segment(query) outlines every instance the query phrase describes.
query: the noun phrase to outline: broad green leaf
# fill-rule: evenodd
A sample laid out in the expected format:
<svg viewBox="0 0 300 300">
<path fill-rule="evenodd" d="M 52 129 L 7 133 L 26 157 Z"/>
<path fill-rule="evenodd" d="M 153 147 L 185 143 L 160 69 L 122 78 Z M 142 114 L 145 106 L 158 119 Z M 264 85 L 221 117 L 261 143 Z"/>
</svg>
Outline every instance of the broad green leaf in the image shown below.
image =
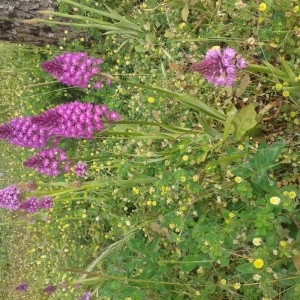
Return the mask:
<svg viewBox="0 0 300 300">
<path fill-rule="evenodd" d="M 296 76 L 294 72 L 292 70 L 287 62 L 283 60 L 281 63 L 290 80 L 291 82 L 295 81 Z"/>
<path fill-rule="evenodd" d="M 168 30 L 166 30 L 164 36 L 164 37 L 169 38 L 173 38 L 177 35 L 176 34 Z"/>
<path fill-rule="evenodd" d="M 254 103 L 253 105 L 252 103 L 247 106 L 243 108 L 234 116 L 232 120 L 232 124 L 234 125 L 234 139 L 236 140 L 240 140 L 245 134 L 257 124 L 256 118 L 257 114 L 255 110 Z"/>
<path fill-rule="evenodd" d="M 237 271 L 243 274 L 246 273 L 256 273 L 257 271 L 251 263 L 245 263 L 241 265 L 240 265 L 237 267 L 236 268 Z"/>
<path fill-rule="evenodd" d="M 277 159 L 281 153 L 285 145 L 281 142 L 277 142 L 269 146 L 265 143 L 263 143 L 258 147 L 257 152 L 253 157 L 249 158 L 249 162 L 251 167 L 256 171 L 257 176 L 261 176 L 266 173 L 269 169 L 273 168 L 275 164 Z"/>
<path fill-rule="evenodd" d="M 229 265 L 229 258 L 226 256 L 222 256 L 220 259 L 220 267 L 225 267 Z"/>
<path fill-rule="evenodd" d="M 234 117 L 234 115 L 229 115 L 227 118 L 226 122 L 225 120 L 224 129 L 223 136 L 223 140 L 226 140 L 230 134 L 232 134 L 234 131 L 234 124 L 233 126 L 232 121 Z"/>
<path fill-rule="evenodd" d="M 271 64 L 265 61 L 264 63 L 268 68 L 269 69 L 271 74 L 272 74 L 278 78 L 282 79 L 283 80 L 289 80 L 289 78 L 286 73 L 279 69 L 275 67 Z"/>
<path fill-rule="evenodd" d="M 184 272 L 188 272 L 193 270 L 195 267 L 200 266 L 204 267 L 205 266 L 210 266 L 211 264 L 211 262 L 205 254 L 201 254 L 203 255 L 191 255 L 185 256 L 181 262 L 180 270 Z"/>
<path fill-rule="evenodd" d="M 141 52 L 146 52 L 147 51 L 144 47 L 143 45 L 139 44 L 140 45 L 136 45 L 134 49 L 136 50 L 134 51 Z"/>
</svg>

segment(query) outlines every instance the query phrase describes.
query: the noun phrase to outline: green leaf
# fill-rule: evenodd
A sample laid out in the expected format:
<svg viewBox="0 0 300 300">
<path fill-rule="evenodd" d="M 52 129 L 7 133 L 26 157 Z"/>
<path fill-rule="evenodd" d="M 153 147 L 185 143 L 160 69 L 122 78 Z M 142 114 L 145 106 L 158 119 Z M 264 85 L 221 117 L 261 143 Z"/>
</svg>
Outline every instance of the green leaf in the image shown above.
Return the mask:
<svg viewBox="0 0 300 300">
<path fill-rule="evenodd" d="M 290 80 L 291 82 L 295 81 L 296 76 L 294 72 L 292 70 L 287 62 L 283 60 L 281 63 Z"/>
<path fill-rule="evenodd" d="M 145 254 L 145 244 L 141 241 L 139 241 L 135 239 L 132 239 L 128 240 L 126 244 L 129 249 L 138 254 Z"/>
<path fill-rule="evenodd" d="M 220 121 L 224 121 L 226 120 L 226 116 L 222 113 L 214 109 L 207 105 L 196 97 L 188 94 L 175 94 L 175 98 L 181 102 L 189 107 L 205 114 L 215 119 Z"/>
<path fill-rule="evenodd" d="M 164 36 L 164 37 L 169 38 L 173 38 L 177 35 L 176 34 L 168 30 L 166 30 Z"/>
<path fill-rule="evenodd" d="M 256 169 L 257 176 L 261 176 L 265 174 L 269 169 L 273 168 L 276 160 L 279 156 L 284 148 L 284 144 L 282 142 L 278 142 L 269 146 L 265 143 L 263 143 L 258 147 L 257 152 L 253 157 L 249 158 L 249 162 L 251 166 L 255 171 Z"/>
<path fill-rule="evenodd" d="M 189 14 L 189 7 L 187 3 L 182 10 L 181 13 L 183 21 L 187 22 L 187 18 Z"/>
<path fill-rule="evenodd" d="M 235 129 L 234 128 L 234 124 L 233 126 L 232 121 L 234 117 L 234 115 L 229 115 L 227 118 L 226 122 L 225 120 L 224 129 L 223 136 L 223 140 L 226 140 L 227 139 L 229 135 L 233 133 Z"/>
<path fill-rule="evenodd" d="M 264 62 L 264 63 L 268 68 L 271 74 L 272 74 L 276 77 L 280 79 L 285 80 L 285 81 L 289 79 L 289 78 L 286 73 L 279 69 L 275 67 L 271 64 L 265 61 Z"/>
<path fill-rule="evenodd" d="M 185 256 L 181 262 L 180 270 L 184 272 L 188 272 L 193 270 L 194 268 L 198 266 L 200 267 L 210 266 L 211 264 L 210 259 L 209 261 L 208 257 L 204 254 L 200 255 L 191 255 Z"/>
<path fill-rule="evenodd" d="M 224 256 L 222 256 L 220 260 L 220 267 L 225 267 L 229 265 L 229 261 L 228 257 Z"/>
<path fill-rule="evenodd" d="M 247 73 L 241 80 L 240 86 L 239 87 L 236 92 L 236 97 L 240 97 L 245 91 L 250 82 L 251 82 L 250 77 Z"/>
<path fill-rule="evenodd" d="M 253 103 L 252 103 L 247 106 L 241 109 L 233 118 L 231 122 L 233 125 L 235 130 L 234 131 L 234 139 L 238 141 L 239 140 L 251 129 L 257 124 L 256 118 L 257 114 L 255 110 L 255 107 Z"/>
<path fill-rule="evenodd" d="M 241 265 L 240 265 L 237 267 L 236 268 L 237 271 L 243 274 L 248 273 L 256 273 L 256 271 L 251 263 L 245 263 Z"/>
</svg>

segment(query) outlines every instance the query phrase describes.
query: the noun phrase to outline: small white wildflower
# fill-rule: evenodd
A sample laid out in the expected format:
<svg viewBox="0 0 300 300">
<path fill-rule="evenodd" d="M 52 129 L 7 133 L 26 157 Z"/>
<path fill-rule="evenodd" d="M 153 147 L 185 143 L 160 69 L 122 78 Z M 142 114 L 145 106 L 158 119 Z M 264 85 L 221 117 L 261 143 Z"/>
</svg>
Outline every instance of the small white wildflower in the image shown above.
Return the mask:
<svg viewBox="0 0 300 300">
<path fill-rule="evenodd" d="M 253 277 L 254 282 L 255 281 L 259 281 L 261 279 L 261 275 L 257 274 L 254 274 Z"/>
<path fill-rule="evenodd" d="M 252 242 L 254 246 L 255 245 L 256 246 L 260 246 L 262 241 L 262 239 L 260 238 L 253 238 Z"/>
</svg>

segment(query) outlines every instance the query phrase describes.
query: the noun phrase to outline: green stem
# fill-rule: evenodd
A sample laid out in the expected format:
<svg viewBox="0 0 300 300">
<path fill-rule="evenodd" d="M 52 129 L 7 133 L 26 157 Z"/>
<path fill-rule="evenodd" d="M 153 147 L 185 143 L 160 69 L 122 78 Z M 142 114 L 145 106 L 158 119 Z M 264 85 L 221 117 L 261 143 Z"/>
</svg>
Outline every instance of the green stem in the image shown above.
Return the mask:
<svg viewBox="0 0 300 300">
<path fill-rule="evenodd" d="M 246 70 L 252 72 L 257 73 L 261 73 L 272 74 L 271 70 L 268 68 L 264 66 L 253 64 L 248 64 Z"/>
<path fill-rule="evenodd" d="M 143 30 L 137 25 L 129 21 L 115 11 L 110 9 L 112 12 L 113 13 L 109 13 L 101 11 L 102 10 L 92 8 L 78 3 L 70 0 L 58 0 L 58 2 L 61 2 L 66 3 L 79 8 L 83 10 L 91 12 L 108 18 L 114 19 L 126 24 L 127 27 L 137 31 L 139 32 L 143 32 Z M 109 9 L 107 5 L 106 7 Z"/>
</svg>

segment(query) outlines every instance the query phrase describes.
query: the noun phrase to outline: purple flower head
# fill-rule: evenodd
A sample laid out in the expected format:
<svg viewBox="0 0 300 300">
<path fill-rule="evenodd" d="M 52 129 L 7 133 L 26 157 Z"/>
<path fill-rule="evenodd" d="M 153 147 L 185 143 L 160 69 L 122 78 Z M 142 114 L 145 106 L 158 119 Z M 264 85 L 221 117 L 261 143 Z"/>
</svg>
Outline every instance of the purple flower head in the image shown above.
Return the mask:
<svg viewBox="0 0 300 300">
<path fill-rule="evenodd" d="M 14 185 L 13 185 L 0 190 L 0 208 L 2 208 L 10 210 L 18 210 L 20 205 L 21 195 L 20 190 Z"/>
<path fill-rule="evenodd" d="M 9 122 L 5 123 L 0 126 L 0 138 L 11 144 L 16 145 L 21 147 L 32 148 L 37 148 L 46 146 L 47 140 L 50 134 L 52 133 L 47 130 L 44 130 L 38 125 L 34 123 L 32 117 L 22 117 L 24 118 L 19 117 L 11 120 Z"/>
<path fill-rule="evenodd" d="M 35 213 L 41 210 L 41 209 L 48 210 L 53 206 L 53 202 L 51 198 L 49 197 L 40 198 L 34 197 L 30 197 L 20 204 L 19 209 L 28 213 Z"/>
<path fill-rule="evenodd" d="M 47 148 L 27 159 L 23 164 L 26 167 L 34 169 L 42 174 L 55 177 L 59 175 L 65 166 L 69 164 L 69 160 L 65 152 L 65 150 L 57 147 L 53 147 L 51 148 Z"/>
<path fill-rule="evenodd" d="M 89 57 L 86 53 L 82 52 L 71 52 L 56 56 L 56 57 L 41 64 L 41 67 L 48 73 L 54 77 L 60 82 L 69 86 L 75 86 L 81 88 L 87 88 L 89 83 L 92 82 L 99 81 L 99 77 L 101 78 L 100 64 L 103 62 L 101 58 L 97 58 Z M 94 84 L 94 88 L 102 88 L 98 84 Z"/>
<path fill-rule="evenodd" d="M 17 286 L 16 289 L 18 291 L 23 292 L 27 291 L 28 286 L 27 283 L 23 282 Z"/>
<path fill-rule="evenodd" d="M 34 213 L 38 212 L 39 208 L 38 201 L 36 197 L 29 197 L 25 202 L 21 203 L 19 209 L 26 212 L 30 213 Z"/>
<path fill-rule="evenodd" d="M 39 199 L 38 205 L 40 209 L 49 210 L 53 205 L 53 201 L 51 197 L 46 197 Z"/>
<path fill-rule="evenodd" d="M 90 292 L 85 292 L 77 299 L 80 300 L 90 300 L 91 295 L 92 297 L 92 292 L 88 291 Z"/>
<path fill-rule="evenodd" d="M 237 68 L 241 69 L 246 68 L 247 65 L 245 60 L 240 56 L 236 57 L 236 51 L 230 47 L 224 48 L 226 49 L 214 48 L 208 50 L 203 60 L 197 63 L 191 65 L 190 70 L 198 72 L 202 74 L 207 81 L 217 86 L 233 86 L 236 76 L 236 72 Z"/>
<path fill-rule="evenodd" d="M 47 287 L 43 289 L 43 292 L 49 295 L 50 295 L 55 292 L 56 288 L 56 286 L 50 285 L 48 286 Z"/>
<path fill-rule="evenodd" d="M 83 103 L 75 100 L 74 102 L 62 104 L 57 106 L 38 115 L 29 117 L 17 118 L 1 125 L 0 126 L 0 138 L 5 140 L 5 141 L 18 146 L 30 148 L 42 148 L 46 147 L 49 141 L 53 140 L 53 146 L 58 144 L 60 138 L 92 139 L 95 132 L 102 131 L 104 127 L 100 118 L 104 117 L 110 121 L 117 122 L 119 119 L 119 115 L 113 111 L 109 111 L 105 105 L 100 105 L 89 103 Z M 61 156 L 60 160 L 63 161 L 67 159 L 63 157 L 64 153 L 60 153 Z"/>
<path fill-rule="evenodd" d="M 80 162 L 74 166 L 74 171 L 77 176 L 78 177 L 82 177 L 82 178 L 86 175 L 87 169 L 87 164 L 84 162 Z"/>
<path fill-rule="evenodd" d="M 68 138 L 76 138 L 93 139 L 93 134 L 102 130 L 103 129 L 103 125 L 100 118 L 104 116 L 108 113 L 112 114 L 116 117 L 111 121 L 118 122 L 118 117 L 117 119 L 118 114 L 113 111 L 108 111 L 106 106 L 102 105 L 103 106 L 90 103 L 84 103 L 77 101 L 69 103 L 60 105 L 52 109 L 57 111 L 59 115 L 59 126 L 52 132 L 57 136 Z"/>
<path fill-rule="evenodd" d="M 105 118 L 109 121 L 111 121 L 115 122 L 119 121 L 120 117 L 119 114 L 118 114 L 114 111 L 110 111 L 106 113 L 105 114 Z"/>
</svg>

